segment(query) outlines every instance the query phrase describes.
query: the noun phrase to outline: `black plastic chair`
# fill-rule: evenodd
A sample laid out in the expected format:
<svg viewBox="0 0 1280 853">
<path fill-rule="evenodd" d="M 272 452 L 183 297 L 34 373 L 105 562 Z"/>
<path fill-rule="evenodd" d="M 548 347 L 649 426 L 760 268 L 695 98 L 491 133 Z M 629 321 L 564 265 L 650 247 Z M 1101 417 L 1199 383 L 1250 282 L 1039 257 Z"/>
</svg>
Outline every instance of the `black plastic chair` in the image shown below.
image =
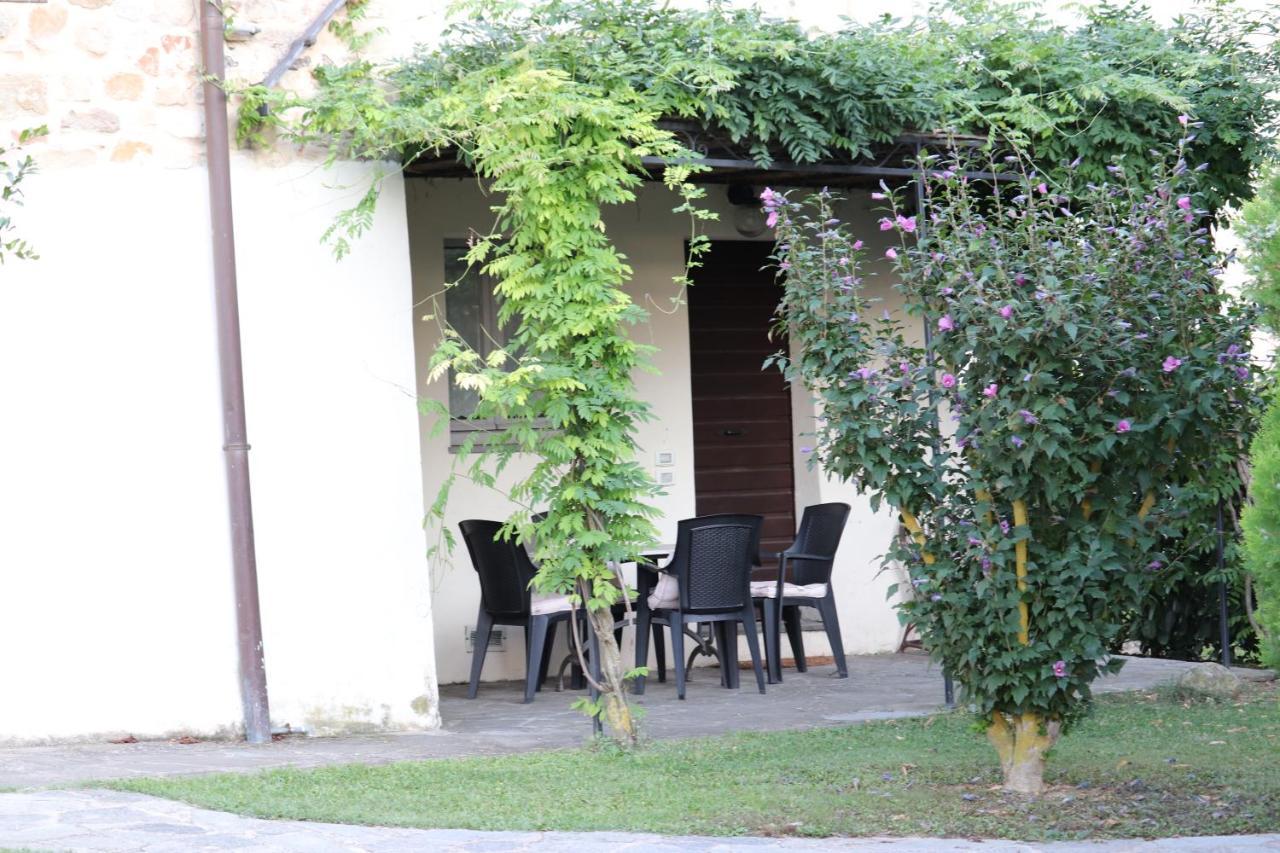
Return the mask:
<svg viewBox="0 0 1280 853">
<path fill-rule="evenodd" d="M 530 584 L 537 570 L 523 545 L 512 540 L 497 538 L 503 524 L 497 520 L 464 520 L 459 525 L 474 567 L 478 574 L 481 588 L 481 598 L 476 626 L 468 699 L 476 697 L 493 625 L 523 626 L 525 630 L 527 661 L 524 703 L 531 702 L 544 681 L 557 625 L 573 615 L 566 604 L 565 609 L 547 613 L 533 614 Z"/>
<path fill-rule="evenodd" d="M 839 677 L 846 678 L 848 673 L 831 580 L 834 559 L 850 512 L 850 505 L 843 503 L 827 503 L 806 507 L 793 545 L 778 555 L 778 572 L 776 581 L 753 584 L 753 593 L 762 606 L 770 684 L 782 681 L 780 649 L 781 624 L 784 620 L 798 672 L 807 671 L 799 612 L 799 607 L 813 607 L 819 612 L 829 641 Z"/>
<path fill-rule="evenodd" d="M 648 657 L 648 638 L 653 624 L 665 625 L 670 629 L 678 699 L 685 699 L 686 675 L 683 641 L 684 625 L 696 622 L 715 623 L 722 669 L 722 682 L 729 686 L 728 667 L 737 667 L 736 646 L 736 623 L 741 622 L 746 635 L 759 690 L 764 693 L 765 685 L 750 587 L 750 575 L 763 519 L 759 516 L 728 516 L 720 515 L 679 521 L 675 551 L 667 570 L 677 579 L 678 595 L 672 606 L 653 608 L 646 602 L 640 609 L 636 637 L 636 666 L 644 666 Z M 636 680 L 637 693 L 643 693 L 643 677 Z M 735 640 L 729 643 L 730 627 Z"/>
</svg>

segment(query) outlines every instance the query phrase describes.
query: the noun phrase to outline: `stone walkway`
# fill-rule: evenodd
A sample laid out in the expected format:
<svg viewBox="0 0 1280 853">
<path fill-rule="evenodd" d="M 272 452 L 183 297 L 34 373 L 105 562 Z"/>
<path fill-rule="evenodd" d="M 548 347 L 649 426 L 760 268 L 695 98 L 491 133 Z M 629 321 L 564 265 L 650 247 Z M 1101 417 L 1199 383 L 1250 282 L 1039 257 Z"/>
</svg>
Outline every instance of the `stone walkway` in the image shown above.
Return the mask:
<svg viewBox="0 0 1280 853">
<path fill-rule="evenodd" d="M 347 763 L 377 763 L 517 752 L 582 745 L 591 731 L 587 720 L 568 706 L 574 693 L 557 694 L 549 688 L 530 705 L 521 704 L 522 688 L 514 683 L 482 684 L 478 700 L 466 701 L 463 685 L 443 687 L 440 707 L 445 726 L 439 731 L 324 738 L 291 737 L 271 744 L 254 746 L 233 741 L 207 741 L 191 744 L 161 741 L 128 744 L 90 743 L 0 748 L 0 788 L 27 788 L 79 784 L 105 779 L 226 772 L 245 772 L 274 767 L 311 767 Z M 742 690 L 720 689 L 717 669 L 698 669 L 688 687 L 686 702 L 676 701 L 672 681 L 661 685 L 651 678 L 645 696 L 635 698 L 646 710 L 645 731 L 658 738 L 682 738 L 748 731 L 799 729 L 938 712 L 943 704 L 942 678 L 923 655 L 904 654 L 849 657 L 849 679 L 835 679 L 833 665 L 813 667 L 803 675 L 788 669 L 783 685 L 770 686 L 766 695 L 756 693 L 749 672 L 742 672 Z M 1149 689 L 1191 666 L 1182 662 L 1132 658 L 1119 675 L 1105 679 L 1096 686 L 1100 692 Z"/>
<path fill-rule="evenodd" d="M 784 851 L 869 851 L 937 853 L 944 851 L 980 851 L 984 853 L 1027 853 L 1031 851 L 1120 853 L 1124 851 L 1187 853 L 1218 853 L 1280 850 L 1280 836 L 1220 837 L 1137 842 L 1042 844 L 994 841 L 977 842 L 954 839 L 797 839 L 678 837 L 625 833 L 497 832 L 458 830 L 420 830 L 250 819 L 196 808 L 176 802 L 120 792 L 87 790 L 34 792 L 0 795 L 0 846 L 92 853 L 189 853 L 234 850 L 244 853 L 388 853 L 508 851 L 533 851 L 537 853 L 592 853 L 608 851 L 651 851 L 655 853 L 714 853 Z"/>
</svg>

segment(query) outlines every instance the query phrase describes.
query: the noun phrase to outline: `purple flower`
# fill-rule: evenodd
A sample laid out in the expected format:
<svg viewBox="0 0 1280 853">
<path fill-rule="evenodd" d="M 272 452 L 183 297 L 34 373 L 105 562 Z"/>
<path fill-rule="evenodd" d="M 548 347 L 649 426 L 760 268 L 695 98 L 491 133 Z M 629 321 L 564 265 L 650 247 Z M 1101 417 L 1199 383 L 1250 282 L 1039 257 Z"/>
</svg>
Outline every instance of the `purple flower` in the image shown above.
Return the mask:
<svg viewBox="0 0 1280 853">
<path fill-rule="evenodd" d="M 976 537 L 970 536 L 968 539 L 968 544 L 975 547 L 980 546 L 984 544 L 982 539 Z"/>
<path fill-rule="evenodd" d="M 859 239 L 854 242 L 851 248 L 856 251 L 862 249 L 863 245 L 863 241 Z"/>
<path fill-rule="evenodd" d="M 930 600 L 934 602 L 938 602 L 942 600 L 942 595 L 938 593 L 935 593 L 930 596 Z"/>
<path fill-rule="evenodd" d="M 944 373 L 941 378 L 941 385 L 945 388 L 949 389 L 954 388 L 957 382 L 956 377 L 952 374 L 948 373 Z"/>
<path fill-rule="evenodd" d="M 1048 194 L 1048 188 L 1046 183 L 1042 182 L 1037 186 L 1037 190 L 1042 194 Z"/>
<path fill-rule="evenodd" d="M 1010 319 L 1013 313 L 1013 307 L 1010 305 L 1004 305 L 999 310 L 1000 316 L 1004 319 Z"/>
<path fill-rule="evenodd" d="M 771 228 L 775 227 L 778 221 L 779 215 L 777 211 L 770 211 L 767 216 L 766 221 L 766 227 Z"/>
<path fill-rule="evenodd" d="M 1054 663 L 1052 668 L 1055 677 L 1060 678 L 1065 677 L 1067 673 L 1067 666 L 1065 660 L 1059 660 Z"/>
<path fill-rule="evenodd" d="M 1007 536 L 1010 531 L 1010 525 L 1009 521 L 1005 519 L 1000 519 L 999 526 L 1003 534 Z"/>
<path fill-rule="evenodd" d="M 849 257 L 840 257 L 837 262 L 840 266 L 847 266 L 849 263 Z"/>
<path fill-rule="evenodd" d="M 1250 372 L 1247 368 L 1240 366 L 1242 367 L 1236 367 L 1234 371 L 1237 378 L 1242 381 L 1248 380 L 1250 376 Z"/>
<path fill-rule="evenodd" d="M 1147 570 L 1152 571 L 1158 571 L 1163 567 L 1163 563 L 1159 560 L 1153 560 L 1146 566 Z"/>
<path fill-rule="evenodd" d="M 1162 364 L 1162 370 L 1166 373 L 1171 373 L 1178 369 L 1183 364 L 1182 360 L 1171 355 L 1166 358 Z"/>
<path fill-rule="evenodd" d="M 1130 421 L 1126 419 L 1121 419 L 1116 423 L 1115 428 L 1116 433 L 1123 434 L 1131 430 L 1132 426 Z"/>
<path fill-rule="evenodd" d="M 1180 114 L 1178 117 L 1178 121 L 1181 126 L 1186 127 L 1188 123 L 1190 117 L 1186 114 Z"/>
<path fill-rule="evenodd" d="M 902 361 L 899 366 L 901 373 L 906 374 L 910 373 L 911 369 L 911 366 L 907 361 Z"/>
<path fill-rule="evenodd" d="M 768 186 L 761 192 L 760 197 L 762 204 L 767 208 L 772 208 L 777 206 L 783 200 L 781 195 L 773 191 Z"/>
<path fill-rule="evenodd" d="M 993 399 L 998 395 L 999 387 L 995 382 L 982 389 L 985 397 Z"/>
<path fill-rule="evenodd" d="M 892 247 L 885 250 L 885 257 L 891 260 L 896 260 L 898 256 L 896 250 Z"/>
<path fill-rule="evenodd" d="M 980 562 L 982 568 L 983 574 L 989 574 L 992 566 L 992 561 L 987 557 L 983 557 Z"/>
<path fill-rule="evenodd" d="M 1030 425 L 1034 425 L 1038 423 L 1038 418 L 1030 411 L 1026 409 L 1022 409 L 1018 413 L 1022 418 L 1025 424 Z"/>
<path fill-rule="evenodd" d="M 1028 280 L 1026 276 L 1022 273 L 1018 273 L 1015 277 L 1014 281 L 1016 285 L 1022 286 L 1026 284 Z"/>
<path fill-rule="evenodd" d="M 937 327 L 939 331 L 944 332 L 954 330 L 955 326 L 954 320 L 949 314 L 945 314 L 937 321 Z"/>
<path fill-rule="evenodd" d="M 905 217 L 899 214 L 896 218 L 896 223 L 905 233 L 913 233 L 916 229 L 916 220 L 914 216 L 910 217 Z"/>
<path fill-rule="evenodd" d="M 883 192 L 872 192 L 870 195 L 870 199 L 879 201 L 881 200 L 885 200 L 886 196 Z"/>
<path fill-rule="evenodd" d="M 1185 211 L 1191 209 L 1191 199 L 1187 196 L 1183 196 L 1178 198 L 1176 203 L 1179 208 Z"/>
<path fill-rule="evenodd" d="M 1023 382 L 1029 382 L 1033 378 L 1033 374 L 1029 373 L 1026 373 L 1023 378 Z"/>
<path fill-rule="evenodd" d="M 881 231 L 886 231 L 892 229 L 894 225 L 893 221 L 886 217 L 879 219 L 879 227 Z"/>
<path fill-rule="evenodd" d="M 864 381 L 870 380 L 875 375 L 876 371 L 875 368 L 863 367 L 855 371 L 856 375 Z"/>
<path fill-rule="evenodd" d="M 950 296 L 954 294 L 954 288 L 947 286 L 949 287 L 944 287 L 941 291 L 941 295 L 946 296 Z"/>
<path fill-rule="evenodd" d="M 784 261 L 779 264 L 779 268 L 784 271 L 791 269 L 791 263 Z"/>
</svg>

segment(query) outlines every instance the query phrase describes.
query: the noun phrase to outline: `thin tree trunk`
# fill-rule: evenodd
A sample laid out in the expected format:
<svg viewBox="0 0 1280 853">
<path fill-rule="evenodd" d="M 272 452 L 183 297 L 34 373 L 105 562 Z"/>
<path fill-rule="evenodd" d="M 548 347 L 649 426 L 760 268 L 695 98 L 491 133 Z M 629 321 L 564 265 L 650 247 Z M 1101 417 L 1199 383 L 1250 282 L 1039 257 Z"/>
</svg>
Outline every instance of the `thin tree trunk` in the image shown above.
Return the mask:
<svg viewBox="0 0 1280 853">
<path fill-rule="evenodd" d="M 596 636 L 600 657 L 601 682 L 599 686 L 603 705 L 603 721 L 612 737 L 621 744 L 631 746 L 637 742 L 638 730 L 636 722 L 628 703 L 624 676 L 628 669 L 623 663 L 621 654 L 613 632 L 613 617 L 609 608 L 602 608 L 589 614 L 590 623 Z"/>
<path fill-rule="evenodd" d="M 1046 720 L 1035 714 L 1006 715 L 996 711 L 992 716 L 987 732 L 988 738 L 997 751 L 1001 762 L 1006 790 L 1033 796 L 1039 796 L 1044 791 L 1044 772 L 1047 753 L 1056 742 L 1060 734 L 1060 721 Z"/>
</svg>

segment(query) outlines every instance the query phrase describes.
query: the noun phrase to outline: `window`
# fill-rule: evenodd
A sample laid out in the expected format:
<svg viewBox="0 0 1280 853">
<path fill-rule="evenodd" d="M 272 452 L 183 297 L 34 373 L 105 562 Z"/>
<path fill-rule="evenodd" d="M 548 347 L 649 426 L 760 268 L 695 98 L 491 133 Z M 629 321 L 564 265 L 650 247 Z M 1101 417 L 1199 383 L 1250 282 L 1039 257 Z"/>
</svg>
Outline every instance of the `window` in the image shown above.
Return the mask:
<svg viewBox="0 0 1280 853">
<path fill-rule="evenodd" d="M 445 319 L 468 345 L 484 357 L 507 343 L 513 328 L 500 326 L 498 320 L 498 300 L 494 290 L 494 279 L 467 265 L 468 246 L 462 241 L 446 241 L 444 248 L 444 273 L 446 282 L 455 283 L 445 291 Z M 467 438 L 477 432 L 505 429 L 506 423 L 498 419 L 473 417 L 480 398 L 474 390 L 457 387 L 451 370 L 449 386 L 450 449 L 456 452 Z M 478 437 L 473 446 L 478 450 L 484 446 L 484 438 Z"/>
</svg>

